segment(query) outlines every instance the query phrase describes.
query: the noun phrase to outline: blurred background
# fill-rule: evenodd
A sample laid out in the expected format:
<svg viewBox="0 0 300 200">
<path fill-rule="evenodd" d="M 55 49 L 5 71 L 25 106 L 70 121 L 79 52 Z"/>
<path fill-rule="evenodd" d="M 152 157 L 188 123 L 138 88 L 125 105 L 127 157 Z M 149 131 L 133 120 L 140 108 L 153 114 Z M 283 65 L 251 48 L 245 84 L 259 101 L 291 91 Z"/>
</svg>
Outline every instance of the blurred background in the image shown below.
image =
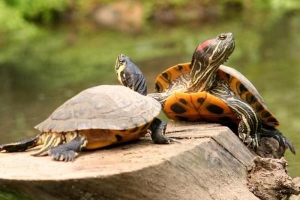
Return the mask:
<svg viewBox="0 0 300 200">
<path fill-rule="evenodd" d="M 118 84 L 114 70 L 115 59 L 121 52 L 129 56 L 144 72 L 148 82 L 148 91 L 152 93 L 155 77 L 162 71 L 175 64 L 190 61 L 195 47 L 204 40 L 215 37 L 222 32 L 233 32 L 236 39 L 236 50 L 225 64 L 242 72 L 257 88 L 271 111 L 281 123 L 280 129 L 293 143 L 298 153 L 300 152 L 300 84 L 300 2 L 296 0 L 264 0 L 189 0 L 132 0 L 126 1 L 112 0 L 3 0 L 0 3 L 0 105 L 0 143 L 13 141 L 39 133 L 33 127 L 48 117 L 53 110 L 83 89 L 102 84 Z M 289 165 L 288 173 L 294 177 L 300 175 L 300 158 L 287 151 L 286 156 Z"/>
</svg>

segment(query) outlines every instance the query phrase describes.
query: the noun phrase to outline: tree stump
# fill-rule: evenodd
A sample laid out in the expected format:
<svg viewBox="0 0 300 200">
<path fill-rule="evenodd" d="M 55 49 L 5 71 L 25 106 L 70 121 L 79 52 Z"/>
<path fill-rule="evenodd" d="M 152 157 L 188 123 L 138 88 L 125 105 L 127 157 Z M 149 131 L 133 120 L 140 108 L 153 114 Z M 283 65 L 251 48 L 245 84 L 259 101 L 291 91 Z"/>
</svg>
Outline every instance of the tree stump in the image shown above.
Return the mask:
<svg viewBox="0 0 300 200">
<path fill-rule="evenodd" d="M 0 153 L 0 190 L 15 192 L 31 199 L 61 199 L 66 200 L 81 199 L 95 200 L 116 199 L 129 200 L 142 199 L 166 199 L 170 200 L 181 199 L 201 199 L 205 200 L 226 199 L 237 199 L 258 200 L 247 188 L 247 166 L 252 165 L 254 156 L 240 140 L 226 127 L 215 124 L 185 123 L 174 123 L 170 122 L 167 128 L 168 137 L 177 137 L 180 142 L 164 145 L 153 144 L 148 136 L 137 141 L 109 148 L 82 152 L 74 162 L 55 162 L 50 156 L 40 157 L 29 156 L 31 152 L 13 153 Z"/>
</svg>

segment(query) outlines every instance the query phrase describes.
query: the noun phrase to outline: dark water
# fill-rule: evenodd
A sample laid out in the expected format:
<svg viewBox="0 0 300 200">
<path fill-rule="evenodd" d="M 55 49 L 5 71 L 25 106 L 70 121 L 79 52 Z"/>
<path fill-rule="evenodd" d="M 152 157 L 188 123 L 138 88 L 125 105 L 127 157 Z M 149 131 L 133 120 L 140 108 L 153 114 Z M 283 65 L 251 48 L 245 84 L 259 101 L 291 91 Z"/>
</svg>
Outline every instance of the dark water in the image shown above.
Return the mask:
<svg viewBox="0 0 300 200">
<path fill-rule="evenodd" d="M 168 29 L 163 28 L 140 36 L 131 36 L 120 33 L 104 33 L 90 36 L 78 36 L 78 43 L 74 46 L 61 48 L 59 44 L 55 53 L 48 55 L 44 66 L 39 66 L 40 61 L 32 68 L 12 67 L 6 63 L 0 67 L 0 76 L 2 84 L 0 89 L 0 143 L 13 141 L 39 133 L 33 127 L 50 115 L 53 110 L 83 89 L 100 84 L 118 84 L 113 69 L 116 57 L 121 53 L 129 55 L 144 72 L 149 84 L 149 91 L 151 91 L 155 77 L 162 71 L 168 67 L 178 63 L 190 61 L 192 53 L 197 44 L 205 39 L 213 37 L 222 32 L 233 32 L 236 39 L 236 48 L 226 64 L 241 71 L 257 88 L 271 111 L 281 123 L 280 129 L 293 143 L 298 153 L 300 152 L 300 107 L 299 103 L 300 95 L 300 59 L 299 16 L 292 15 L 278 19 L 267 25 L 262 23 L 243 23 L 237 22 L 214 24 L 197 27 L 184 27 Z M 286 152 L 286 158 L 289 164 L 288 172 L 293 176 L 300 176 L 300 165 L 299 156 Z M 72 66 L 60 59 L 60 54 L 72 52 L 64 56 L 72 57 L 73 48 L 89 49 L 90 50 L 79 55 L 74 53 L 74 58 L 69 59 L 76 63 Z M 106 41 L 105 45 L 97 44 L 92 41 Z M 34 65 L 36 57 L 29 58 Z M 24 59 L 24 65 L 28 66 L 29 61 Z M 79 65 L 77 69 L 75 64 Z"/>
</svg>

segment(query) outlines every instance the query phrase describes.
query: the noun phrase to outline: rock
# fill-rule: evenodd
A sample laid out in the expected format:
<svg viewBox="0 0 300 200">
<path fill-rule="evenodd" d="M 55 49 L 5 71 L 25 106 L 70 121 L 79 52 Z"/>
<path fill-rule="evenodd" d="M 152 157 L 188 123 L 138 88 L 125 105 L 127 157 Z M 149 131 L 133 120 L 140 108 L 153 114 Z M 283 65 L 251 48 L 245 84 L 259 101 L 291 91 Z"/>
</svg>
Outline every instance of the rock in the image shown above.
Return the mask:
<svg viewBox="0 0 300 200">
<path fill-rule="evenodd" d="M 248 168 L 248 185 L 250 190 L 258 197 L 263 200 L 271 200 L 286 199 L 292 195 L 300 195 L 300 189 L 299 178 L 294 180 L 288 175 L 286 170 L 287 164 L 286 160 L 284 158 L 278 159 L 266 158 L 256 157 L 254 160 L 254 164 Z"/>
</svg>

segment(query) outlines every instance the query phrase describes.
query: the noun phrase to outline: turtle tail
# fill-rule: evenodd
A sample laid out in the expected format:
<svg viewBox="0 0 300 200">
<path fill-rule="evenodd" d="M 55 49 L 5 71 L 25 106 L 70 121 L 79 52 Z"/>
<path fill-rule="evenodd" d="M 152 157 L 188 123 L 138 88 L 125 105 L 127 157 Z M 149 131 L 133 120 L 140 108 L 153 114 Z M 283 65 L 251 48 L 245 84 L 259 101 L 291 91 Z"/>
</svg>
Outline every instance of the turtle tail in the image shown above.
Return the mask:
<svg viewBox="0 0 300 200">
<path fill-rule="evenodd" d="M 39 135 L 34 136 L 24 139 L 21 140 L 17 142 L 9 143 L 0 145 L 0 151 L 13 152 L 22 152 L 32 148 L 39 145 L 40 143 L 41 134 L 37 134 Z"/>
</svg>

